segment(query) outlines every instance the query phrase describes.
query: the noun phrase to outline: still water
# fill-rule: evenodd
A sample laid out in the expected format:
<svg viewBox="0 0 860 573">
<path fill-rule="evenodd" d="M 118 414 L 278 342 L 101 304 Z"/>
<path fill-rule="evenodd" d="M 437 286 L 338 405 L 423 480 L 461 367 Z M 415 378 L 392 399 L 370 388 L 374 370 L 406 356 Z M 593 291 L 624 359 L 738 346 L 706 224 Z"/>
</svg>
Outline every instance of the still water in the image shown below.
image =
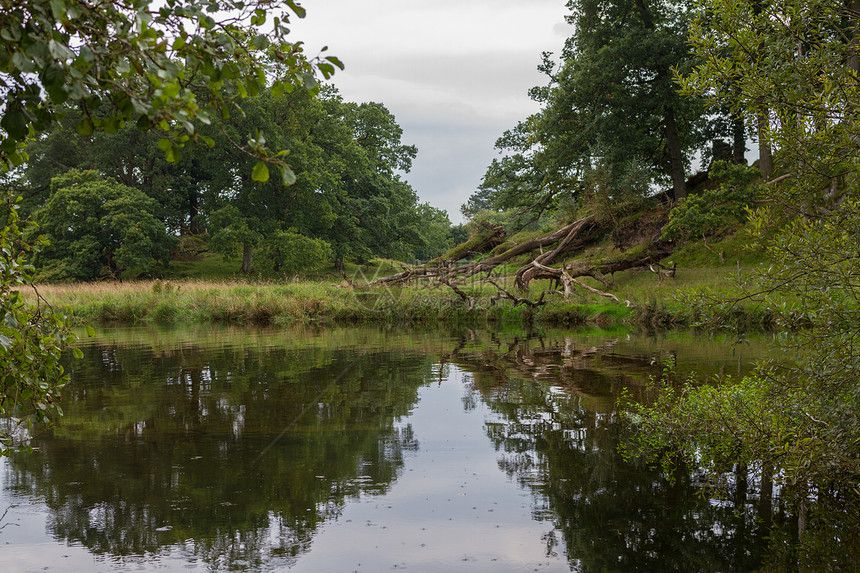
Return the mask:
<svg viewBox="0 0 860 573">
<path fill-rule="evenodd" d="M 658 337 L 619 332 L 395 332 L 365 329 L 309 330 L 212 329 L 165 331 L 141 329 L 111 329 L 84 343 L 85 358 L 71 363 L 72 380 L 63 397 L 65 415 L 53 429 L 36 437 L 37 453 L 0 460 L 0 465 L 0 571 L 221 571 L 370 572 L 408 570 L 426 572 L 709 571 L 754 569 L 762 559 L 763 537 L 753 500 L 736 505 L 687 478 L 667 480 L 658 471 L 622 460 L 617 446 L 626 439 L 615 407 L 622 388 L 639 397 L 669 356 L 683 373 L 736 375 L 768 351 L 766 342 L 741 344 L 680 334 Z"/>
</svg>

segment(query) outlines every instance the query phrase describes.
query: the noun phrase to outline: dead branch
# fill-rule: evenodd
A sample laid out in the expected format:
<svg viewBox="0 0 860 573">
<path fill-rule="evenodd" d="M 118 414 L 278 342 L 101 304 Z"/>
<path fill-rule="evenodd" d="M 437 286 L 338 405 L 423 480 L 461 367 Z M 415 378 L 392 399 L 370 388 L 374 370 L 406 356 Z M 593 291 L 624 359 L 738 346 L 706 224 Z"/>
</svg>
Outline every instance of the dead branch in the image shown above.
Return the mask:
<svg viewBox="0 0 860 573">
<path fill-rule="evenodd" d="M 544 265 L 548 265 L 559 255 L 573 247 L 573 240 L 596 229 L 593 217 L 586 217 L 575 222 L 565 228 L 567 232 L 560 241 L 557 247 L 553 250 L 547 253 L 542 253 L 532 261 Z M 515 277 L 515 283 L 518 289 L 522 291 L 527 290 L 529 283 L 537 272 L 536 267 L 530 265 L 526 265 L 518 270 Z"/>
<path fill-rule="evenodd" d="M 572 293 L 574 285 L 578 286 L 593 293 L 613 300 L 620 304 L 619 298 L 613 294 L 599 290 L 584 283 L 571 276 L 567 269 L 567 266 L 560 268 L 554 268 L 543 265 L 534 260 L 530 266 L 544 275 L 552 275 L 558 279 L 563 286 L 564 298 L 566 301 Z M 632 306 L 629 300 L 625 299 L 625 303 L 628 308 Z"/>
<path fill-rule="evenodd" d="M 457 286 L 450 283 L 446 278 L 440 278 L 439 281 L 440 283 L 444 284 L 450 288 L 463 300 L 468 304 L 468 310 L 470 311 L 474 309 L 476 302 L 475 298 L 470 296 Z"/>
<path fill-rule="evenodd" d="M 664 277 L 672 277 L 676 276 L 676 264 L 674 261 L 671 268 L 665 266 L 660 263 L 655 261 L 654 263 L 649 263 L 648 267 L 650 271 L 656 274 L 658 278 L 658 286 L 662 284 Z"/>
<path fill-rule="evenodd" d="M 766 182 L 765 185 L 771 186 L 776 184 L 782 181 L 792 177 L 793 175 L 792 173 L 788 173 L 778 177 Z"/>
<path fill-rule="evenodd" d="M 565 272 L 572 278 L 591 277 L 597 280 L 607 288 L 611 288 L 611 282 L 604 277 L 620 271 L 644 267 L 650 264 L 658 262 L 670 254 L 672 249 L 667 245 L 659 242 L 651 245 L 651 248 L 643 252 L 624 255 L 616 259 L 595 263 L 588 261 L 575 261 L 564 265 Z M 539 279 L 562 280 L 561 269 L 546 266 L 537 261 L 533 261 L 520 270 L 526 269 L 518 276 L 524 278 L 523 283 L 516 286 L 521 290 L 527 290 L 529 281 Z"/>
<path fill-rule="evenodd" d="M 536 307 L 545 304 L 544 297 L 547 293 L 552 295 L 553 291 L 543 291 L 537 301 L 533 301 L 527 298 L 516 296 L 506 289 L 497 284 L 496 282 L 489 278 L 484 281 L 493 285 L 498 290 L 500 294 L 491 297 L 491 302 L 507 299 L 513 301 L 514 303 L 513 307 L 523 304 L 532 307 Z"/>
</svg>

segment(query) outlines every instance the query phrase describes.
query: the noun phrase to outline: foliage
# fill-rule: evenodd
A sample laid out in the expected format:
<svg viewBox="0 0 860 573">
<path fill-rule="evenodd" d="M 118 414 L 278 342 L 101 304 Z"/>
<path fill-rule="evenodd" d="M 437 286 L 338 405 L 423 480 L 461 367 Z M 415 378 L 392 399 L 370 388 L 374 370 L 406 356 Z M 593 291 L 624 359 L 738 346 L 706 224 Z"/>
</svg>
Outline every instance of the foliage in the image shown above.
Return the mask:
<svg viewBox="0 0 860 573">
<path fill-rule="evenodd" d="M 272 143 L 289 150 L 291 163 L 297 175 L 293 185 L 286 190 L 277 182 L 260 182 L 246 176 L 250 166 L 248 157 L 223 145 L 217 156 L 210 158 L 203 206 L 213 237 L 213 248 L 230 256 L 241 246 L 245 256 L 244 272 L 250 272 L 249 255 L 258 245 L 261 237 L 287 230 L 327 242 L 333 249 L 336 263 L 341 267 L 344 260 L 367 260 L 374 255 L 410 260 L 417 250 L 429 247 L 429 235 L 451 226 L 444 214 L 419 205 L 417 194 L 399 175 L 397 171 L 409 169 L 417 150 L 401 142 L 402 130 L 391 113 L 381 104 L 344 102 L 333 88 L 327 88 L 319 99 L 300 92 L 277 99 L 268 92 L 242 102 L 245 117 L 224 123 L 225 132 L 230 138 L 249 123 L 261 129 L 268 126 Z"/>
<path fill-rule="evenodd" d="M 734 0 L 700 0 L 701 14 L 691 25 L 690 42 L 701 63 L 687 75 L 678 78 L 684 94 L 706 95 L 712 106 L 726 106 L 751 121 L 762 116 L 764 140 L 778 151 L 778 160 L 796 185 L 775 187 L 771 197 L 795 209 L 807 202 L 821 203 L 830 178 L 851 171 L 856 161 L 857 118 L 854 111 L 858 97 L 857 73 L 859 62 L 856 48 L 857 10 L 850 2 L 822 0 L 758 0 L 754 2 L 738 2 Z"/>
<path fill-rule="evenodd" d="M 586 172 L 583 178 L 583 184 L 576 205 L 582 211 L 575 214 L 580 217 L 584 213 L 592 214 L 598 222 L 617 225 L 620 219 L 645 208 L 653 176 L 650 169 L 640 162 L 629 160 L 609 166 L 603 158 L 598 160 L 594 168 Z M 560 207 L 564 207 L 565 203 L 561 202 Z"/>
<path fill-rule="evenodd" d="M 174 241 L 167 235 L 164 225 L 154 217 L 156 202 L 136 189 L 124 186 L 102 176 L 98 172 L 73 170 L 53 179 L 51 196 L 45 207 L 37 212 L 36 219 L 49 242 L 36 259 L 41 267 L 40 278 L 52 280 L 89 280 L 107 277 L 121 280 L 124 270 L 135 269 L 142 274 L 150 274 L 169 261 L 169 253 Z"/>
<path fill-rule="evenodd" d="M 198 132 L 198 126 L 229 116 L 236 101 L 269 88 L 278 95 L 299 87 L 316 90 L 316 71 L 328 79 L 342 63 L 335 57 L 308 60 L 300 42 L 286 42 L 291 15 L 304 16 L 304 9 L 292 0 L 171 0 L 154 3 L 147 0 L 122 0 L 94 3 L 77 0 L 34 0 L 23 3 L 0 3 L 0 81 L 3 103 L 0 113 L 0 167 L 4 172 L 21 165 L 28 157 L 24 145 L 56 126 L 68 108 L 77 110 L 76 132 L 84 136 L 100 131 L 112 135 L 132 123 L 139 130 L 159 133 L 157 145 L 169 163 L 180 160 L 180 149 L 191 140 L 214 144 L 214 139 Z M 58 269 L 64 277 L 91 272 L 98 263 L 105 263 L 111 275 L 118 277 L 128 265 L 148 267 L 165 254 L 168 245 L 163 225 L 152 216 L 154 202 L 136 191 L 106 181 L 82 180 L 77 184 L 52 188 L 53 197 L 40 216 L 57 241 L 44 257 L 63 256 L 70 267 Z M 53 395 L 64 379 L 57 362 L 60 349 L 70 340 L 60 314 L 23 306 L 17 287 L 31 283 L 33 269 L 24 265 L 31 248 L 22 243 L 15 207 L 9 207 L 2 235 L 3 274 L 0 280 L 4 318 L 2 337 L 2 385 L 0 417 L 17 416 L 26 422 L 60 411 L 53 406 Z M 266 180 L 270 163 L 280 169 L 285 184 L 295 177 L 280 153 L 270 152 L 261 133 L 247 131 L 230 143 L 259 160 L 251 171 L 253 179 Z M 79 237 L 73 237 L 63 225 L 94 224 L 95 234 L 78 226 Z M 82 213 L 74 209 L 97 207 L 101 212 Z M 62 206 L 62 195 L 68 195 L 71 202 Z M 27 410 L 28 404 L 36 407 L 36 415 Z M 94 196 L 105 192 L 111 199 Z"/>
<path fill-rule="evenodd" d="M 324 87 L 318 98 L 303 89 L 276 98 L 270 89 L 240 102 L 238 111 L 229 118 L 213 117 L 211 125 L 199 127 L 198 133 L 210 137 L 217 147 L 190 146 L 174 164 L 165 160 L 156 135 L 127 126 L 112 134 L 96 133 L 86 138 L 74 137 L 74 123 L 80 114 L 72 110 L 55 129 L 29 147 L 30 159 L 18 186 L 30 210 L 45 205 L 49 178 L 71 168 L 96 169 L 124 184 L 136 188 L 157 201 L 156 215 L 175 234 L 213 235 L 212 249 L 229 257 L 242 250 L 244 272 L 253 270 L 253 255 L 261 236 L 287 229 L 331 243 L 338 260 L 367 260 L 375 255 L 405 260 L 433 256 L 444 250 L 449 222 L 446 215 L 420 203 L 413 189 L 399 175 L 408 170 L 417 150 L 401 141 L 402 131 L 393 115 L 381 104 L 344 102 L 333 87 Z M 252 177 L 256 159 L 232 145 L 249 129 L 266 133 L 268 145 L 287 150 L 296 181 L 286 190 L 279 180 L 257 181 Z"/>
<path fill-rule="evenodd" d="M 284 277 L 294 275 L 299 272 L 304 273 L 312 272 L 324 268 L 330 264 L 333 253 L 329 244 L 323 240 L 310 238 L 293 231 L 288 230 L 277 232 L 264 238 L 261 242 L 258 260 L 258 268 L 264 276 Z"/>
<path fill-rule="evenodd" d="M 59 399 L 60 390 L 68 381 L 68 376 L 60 362 L 62 349 L 76 340 L 75 336 L 69 329 L 68 317 L 38 298 L 35 310 L 22 297 L 21 289 L 33 287 L 33 267 L 27 260 L 38 248 L 43 241 L 28 243 L 23 238 L 27 225 L 18 219 L 18 205 L 8 200 L 3 206 L 3 225 L 0 237 L 0 317 L 0 419 L 0 455 L 6 455 L 12 450 L 22 447 L 27 437 L 26 433 L 36 423 L 48 423 L 51 416 L 62 414 Z"/>
<path fill-rule="evenodd" d="M 422 203 L 417 206 L 417 215 L 420 222 L 420 233 L 426 244 L 415 247 L 412 253 L 412 258 L 421 261 L 427 261 L 433 259 L 467 238 L 467 236 L 453 235 L 451 223 L 446 212 L 436 208 L 427 203 Z"/>
<path fill-rule="evenodd" d="M 480 188 L 463 210 L 468 216 L 487 208 L 531 207 L 537 211 L 554 207 L 557 200 L 571 194 L 580 199 L 593 195 L 592 209 L 605 209 L 606 200 L 613 202 L 650 194 L 652 184 L 664 185 L 671 180 L 677 198 L 686 194 L 684 173 L 691 153 L 702 149 L 716 133 L 699 97 L 680 97 L 673 80 L 673 70 L 684 75 L 697 62 L 687 45 L 687 27 L 694 12 L 689 1 L 651 2 L 636 0 L 571 0 L 567 4 L 571 12 L 567 19 L 576 29 L 565 45 L 559 66 L 547 52 L 540 68 L 549 78 L 549 84 L 531 89 L 530 96 L 543 107 L 540 112 L 525 119 L 498 140 L 495 147 L 506 155 L 491 162 Z"/>
<path fill-rule="evenodd" d="M 793 360 L 726 387 L 691 389 L 676 401 L 668 401 L 663 412 L 651 412 L 644 420 L 653 434 L 666 435 L 662 428 L 675 428 L 674 445 L 692 457 L 697 444 L 703 444 L 711 459 L 734 459 L 761 466 L 773 463 L 774 474 L 788 484 L 799 514 L 813 499 L 809 492 L 851 492 L 860 476 L 860 362 L 856 340 L 860 333 L 860 302 L 856 287 L 860 273 L 858 230 L 860 226 L 860 169 L 857 72 L 860 67 L 856 42 L 860 28 L 856 3 L 803 0 L 745 2 L 703 0 L 703 13 L 692 28 L 691 42 L 704 62 L 682 83 L 686 91 L 701 94 L 749 118 L 764 116 L 766 141 L 774 145 L 776 169 L 786 175 L 761 189 L 767 204 L 751 214 L 749 226 L 756 246 L 766 250 L 769 263 L 748 279 L 744 301 L 757 301 L 776 312 L 787 331 L 781 339 Z M 740 301 L 726 300 L 717 312 L 725 315 Z"/>
<path fill-rule="evenodd" d="M 701 238 L 706 241 L 723 231 L 743 224 L 746 220 L 753 201 L 761 191 L 758 187 L 750 183 L 756 172 L 753 168 L 737 165 L 718 160 L 711 169 L 710 177 L 717 180 L 723 179 L 718 186 L 686 197 L 680 200 L 670 213 L 668 223 L 663 230 L 663 239 L 687 241 L 693 239 Z"/>
<path fill-rule="evenodd" d="M 304 17 L 305 10 L 292 0 L 273 2 L 269 0 L 172 0 L 168 2 L 125 0 L 94 4 L 80 0 L 33 0 L 21 6 L 5 2 L 0 9 L 0 33 L 4 41 L 0 56 L 5 107 L 0 118 L 0 160 L 9 167 L 19 165 L 27 159 L 22 147 L 28 138 L 50 129 L 61 116 L 63 103 L 76 106 L 82 112 L 75 129 L 84 136 L 99 130 L 112 134 L 130 122 L 142 130 L 156 129 L 161 135 L 158 144 L 169 161 L 178 161 L 181 147 L 188 141 L 202 139 L 211 145 L 210 139 L 197 133 L 196 124 L 207 123 L 217 116 L 228 116 L 235 101 L 261 92 L 268 84 L 267 72 L 274 74 L 272 89 L 281 94 L 297 87 L 316 88 L 315 71 L 329 78 L 341 64 L 336 57 L 308 60 L 300 42 L 287 42 L 291 16 Z M 243 148 L 261 159 L 254 169 L 255 178 L 262 179 L 269 162 L 280 168 L 286 183 L 294 176 L 280 155 L 272 155 L 259 133 L 245 132 Z"/>
</svg>

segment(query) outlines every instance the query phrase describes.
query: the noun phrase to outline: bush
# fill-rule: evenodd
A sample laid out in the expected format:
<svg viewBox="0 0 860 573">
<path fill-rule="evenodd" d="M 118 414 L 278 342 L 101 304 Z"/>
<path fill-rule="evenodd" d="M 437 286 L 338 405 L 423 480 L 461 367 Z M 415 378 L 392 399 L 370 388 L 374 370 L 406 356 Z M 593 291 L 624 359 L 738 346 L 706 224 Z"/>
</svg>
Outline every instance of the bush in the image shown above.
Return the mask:
<svg viewBox="0 0 860 573">
<path fill-rule="evenodd" d="M 721 231 L 743 224 L 746 220 L 748 207 L 759 193 L 760 186 L 751 184 L 752 180 L 757 174 L 753 168 L 731 164 L 723 161 L 716 161 L 711 170 L 711 177 L 717 179 L 722 177 L 723 181 L 716 189 L 710 189 L 700 194 L 692 195 L 680 200 L 669 216 L 669 222 L 664 228 L 662 238 L 668 240 L 678 240 L 685 241 L 698 238 L 706 239 L 718 235 Z"/>
<path fill-rule="evenodd" d="M 315 271 L 323 268 L 330 264 L 333 254 L 330 244 L 323 240 L 311 238 L 289 230 L 275 233 L 262 240 L 260 244 L 257 268 L 264 276 L 277 277 L 283 277 L 301 272 L 305 273 Z"/>
</svg>

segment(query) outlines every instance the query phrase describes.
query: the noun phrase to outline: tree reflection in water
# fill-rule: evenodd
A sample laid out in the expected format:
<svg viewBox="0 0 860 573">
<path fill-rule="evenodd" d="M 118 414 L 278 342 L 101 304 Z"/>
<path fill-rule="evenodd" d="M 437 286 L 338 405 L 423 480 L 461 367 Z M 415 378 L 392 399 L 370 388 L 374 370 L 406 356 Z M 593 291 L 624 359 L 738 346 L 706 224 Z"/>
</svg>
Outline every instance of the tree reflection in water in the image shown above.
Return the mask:
<svg viewBox="0 0 860 573">
<path fill-rule="evenodd" d="M 16 457 L 7 482 L 15 492 L 43 497 L 51 512 L 49 528 L 56 537 L 80 543 L 97 553 L 136 555 L 154 552 L 173 543 L 221 568 L 251 567 L 276 560 L 286 563 L 309 548 L 312 536 L 321 523 L 337 516 L 346 499 L 364 493 L 383 494 L 403 467 L 403 451 L 418 447 L 408 427 L 395 429 L 394 420 L 407 414 L 415 401 L 417 389 L 430 376 L 431 359 L 410 352 L 376 353 L 339 352 L 335 349 L 257 350 L 224 348 L 205 352 L 192 348 L 155 354 L 131 348 L 96 346 L 74 365 L 73 380 L 63 398 L 66 415 L 50 437 L 39 442 L 37 455 Z"/>
<path fill-rule="evenodd" d="M 410 333 L 345 334 L 341 331 L 294 337 L 288 345 L 253 339 L 223 343 L 93 344 L 73 366 L 73 379 L 64 396 L 65 418 L 38 442 L 36 455 L 18 456 L 7 466 L 6 487 L 15 493 L 43 499 L 50 513 L 48 528 L 54 536 L 109 556 L 152 555 L 172 551 L 207 562 L 212 569 L 267 569 L 289 566 L 308 550 L 321 525 L 340 516 L 348 500 L 363 495 L 384 495 L 403 471 L 405 452 L 421 450 L 408 420 L 422 387 L 445 379 L 449 363 L 467 374 L 462 409 L 474 410 L 483 403 L 492 411 L 479 438 L 497 448 L 499 469 L 532 494 L 532 518 L 554 524 L 543 540 L 548 554 L 566 554 L 571 569 L 584 571 L 673 570 L 752 570 L 777 553 L 777 568 L 798 558 L 767 548 L 770 523 L 782 524 L 780 504 L 759 503 L 756 482 L 726 492 L 705 487 L 695 468 L 677 470 L 673 476 L 623 460 L 617 447 L 626 438 L 615 405 L 623 388 L 644 399 L 647 377 L 659 374 L 662 358 L 673 352 L 681 368 L 736 372 L 743 360 L 722 347 L 720 359 L 708 355 L 699 340 L 662 341 L 625 336 L 554 334 L 543 337 L 466 331 L 458 336 Z"/>
</svg>

